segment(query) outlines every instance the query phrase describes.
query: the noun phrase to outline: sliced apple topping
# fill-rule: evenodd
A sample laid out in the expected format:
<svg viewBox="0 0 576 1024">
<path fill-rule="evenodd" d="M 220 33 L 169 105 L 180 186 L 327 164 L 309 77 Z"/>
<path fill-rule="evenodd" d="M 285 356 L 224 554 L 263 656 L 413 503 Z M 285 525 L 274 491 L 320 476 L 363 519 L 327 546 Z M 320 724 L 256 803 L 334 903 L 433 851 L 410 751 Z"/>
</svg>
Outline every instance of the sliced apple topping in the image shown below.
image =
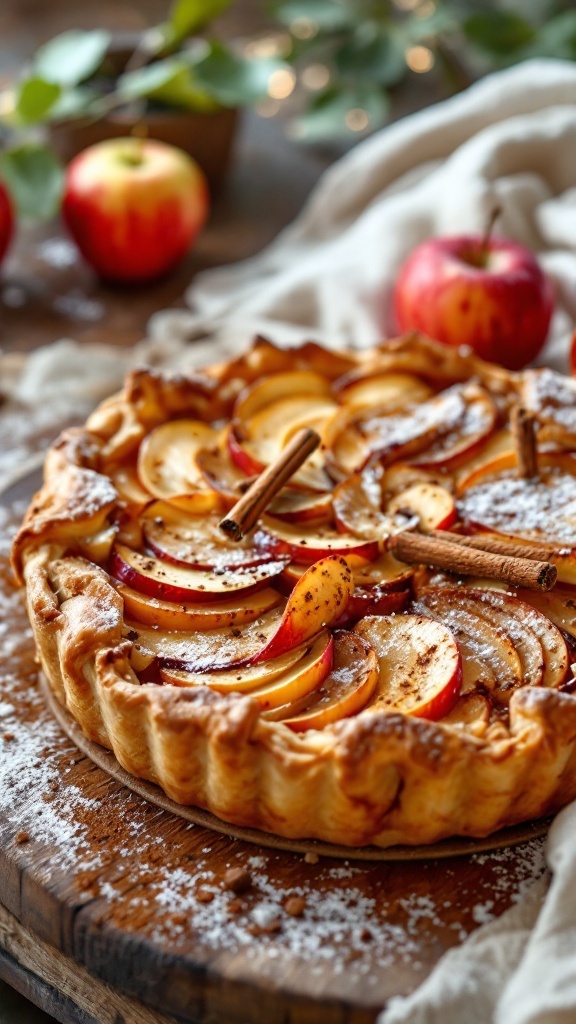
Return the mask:
<svg viewBox="0 0 576 1024">
<path fill-rule="evenodd" d="M 473 666 L 472 673 L 483 666 L 493 673 L 495 684 L 491 683 L 481 671 L 478 675 L 477 684 L 491 690 L 501 702 L 507 703 L 514 689 L 523 685 L 559 686 L 565 680 L 569 666 L 569 658 L 565 642 L 560 632 L 547 617 L 528 604 L 507 593 L 485 589 L 439 587 L 426 590 L 419 597 L 414 607 L 433 615 L 452 629 L 463 651 L 464 660 Z"/>
<path fill-rule="evenodd" d="M 408 405 L 427 400 L 433 393 L 431 387 L 417 377 L 407 373 L 403 373 L 356 370 L 335 382 L 334 390 L 345 405 L 356 409 L 383 408 L 404 408 Z"/>
<path fill-rule="evenodd" d="M 239 542 L 231 541 L 219 527 L 222 513 L 218 511 L 200 515 L 188 515 L 178 508 L 160 500 L 148 506 L 142 518 L 143 534 L 146 545 L 157 557 L 175 564 L 207 570 L 218 569 L 222 571 L 259 565 L 272 561 L 274 556 L 271 552 L 259 549 L 248 536 Z"/>
<path fill-rule="evenodd" d="M 467 693 L 482 688 L 492 692 L 498 690 L 506 693 L 521 685 L 523 678 L 522 664 L 509 635 L 500 631 L 478 614 L 476 600 L 478 592 L 467 590 L 463 592 L 450 587 L 439 587 L 423 591 L 412 610 L 430 615 L 450 628 L 458 642 L 463 657 L 463 679 L 462 692 Z M 473 603 L 464 603 L 467 595 Z"/>
<path fill-rule="evenodd" d="M 462 680 L 462 659 L 455 639 L 451 631 L 441 623 L 425 616 L 412 614 L 386 617 L 370 616 L 358 623 L 354 630 L 372 646 L 378 656 L 379 668 L 378 686 L 373 697 L 365 709 L 366 712 L 396 712 L 435 720 L 441 718 L 451 710 L 460 693 Z"/>
<path fill-rule="evenodd" d="M 307 657 L 313 648 L 318 652 L 325 649 L 329 644 L 331 637 L 327 630 L 323 630 L 307 642 L 291 649 L 273 659 L 253 664 L 245 664 L 217 671 L 189 671 L 173 668 L 162 668 L 161 675 L 164 682 L 179 686 L 194 686 L 207 685 L 221 693 L 237 692 L 244 693 L 260 688 L 265 688 L 280 678 L 284 678 Z M 333 652 L 330 647 L 330 659 Z"/>
<path fill-rule="evenodd" d="M 392 515 L 387 515 L 382 509 L 382 468 L 376 465 L 367 467 L 362 471 L 352 474 L 336 487 L 333 496 L 333 507 L 335 520 L 340 531 L 350 533 L 356 537 L 369 541 L 380 540 L 399 530 L 416 523 L 415 516 L 409 524 L 401 515 L 397 522 Z"/>
<path fill-rule="evenodd" d="M 399 459 L 409 459 L 421 466 L 450 468 L 484 441 L 494 429 L 497 417 L 496 406 L 487 392 L 476 383 L 454 385 L 425 402 L 397 409 L 368 409 L 352 417 L 344 410 L 334 419 L 327 432 L 335 467 L 348 474 L 362 468 L 368 460 L 386 465 Z"/>
<path fill-rule="evenodd" d="M 202 421 L 182 419 L 169 421 L 153 429 L 144 439 L 139 449 L 137 472 L 142 485 L 156 498 L 167 500 L 179 505 L 187 510 L 200 513 L 219 506 L 219 495 L 208 487 L 196 462 L 196 456 L 201 449 L 214 444 L 218 437 L 217 430 Z"/>
<path fill-rule="evenodd" d="M 271 552 L 275 557 L 283 555 L 288 556 L 298 564 L 311 564 L 330 554 L 337 554 L 347 557 L 352 554 L 368 561 L 377 557 L 379 550 L 378 541 L 363 541 L 353 536 L 347 536 L 337 531 L 328 523 L 313 521 L 309 523 L 287 523 L 266 513 L 261 518 L 261 527 L 255 535 L 255 541 L 261 549 Z"/>
<path fill-rule="evenodd" d="M 172 602 L 205 601 L 228 597 L 239 592 L 248 592 L 260 587 L 280 573 L 286 564 L 286 559 L 278 559 L 254 566 L 244 566 L 234 569 L 225 569 L 204 570 L 173 564 L 133 550 L 118 543 L 112 551 L 110 566 L 111 575 L 118 580 L 149 596 Z"/>
<path fill-rule="evenodd" d="M 536 414 L 540 426 L 539 441 L 553 441 L 566 448 L 576 448 L 576 380 L 553 371 L 548 368 L 540 368 L 533 370 L 526 370 L 523 375 L 521 390 L 521 400 L 527 409 Z"/>
<path fill-rule="evenodd" d="M 520 478 L 517 473 L 515 455 L 503 456 L 479 469 L 461 485 L 457 506 L 461 518 L 472 527 L 502 533 L 527 540 L 540 541 L 558 547 L 559 553 L 564 547 L 566 557 L 576 546 L 576 459 L 567 454 L 543 453 L 538 458 L 539 476 L 531 479 Z"/>
<path fill-rule="evenodd" d="M 232 502 L 236 501 L 246 488 L 254 477 L 261 472 L 263 467 L 259 466 L 254 470 L 240 468 L 232 458 L 230 452 L 228 438 L 230 427 L 224 435 L 224 441 L 199 450 L 196 456 L 196 464 L 206 483 L 209 487 L 225 498 Z"/>
<path fill-rule="evenodd" d="M 425 531 L 436 529 L 448 529 L 455 521 L 457 517 L 455 502 L 453 496 L 446 488 L 436 483 L 425 481 L 415 483 L 398 494 L 388 502 L 386 510 L 388 514 L 394 517 L 403 516 L 407 522 L 411 522 L 413 517 L 417 517 L 420 528 Z"/>
<path fill-rule="evenodd" d="M 269 610 L 282 603 L 282 597 L 274 588 L 268 587 L 255 591 L 251 591 L 245 596 L 240 595 L 234 600 L 219 600 L 211 604 L 207 602 L 191 602 L 177 603 L 163 600 L 143 594 L 123 584 L 118 584 L 118 590 L 124 601 L 124 606 L 128 617 L 150 626 L 157 627 L 168 631 L 181 630 L 198 630 L 203 631 L 227 627 L 237 627 L 253 621 Z"/>
<path fill-rule="evenodd" d="M 328 383 L 322 375 L 309 371 L 296 371 L 276 375 L 256 382 L 241 395 L 236 404 L 232 426 L 228 439 L 230 455 L 238 467 L 249 473 L 258 472 L 276 460 L 289 441 L 302 426 L 311 427 L 321 434 L 325 425 L 337 408 Z M 320 450 L 312 453 L 292 479 L 292 485 L 323 491 L 330 490 L 330 480 L 325 471 L 323 454 Z"/>
<path fill-rule="evenodd" d="M 263 717 L 282 721 L 294 731 L 300 732 L 315 729 L 321 729 L 334 722 L 356 714 L 363 709 L 374 693 L 378 680 L 378 663 L 376 655 L 369 643 L 352 633 L 337 630 L 334 635 L 334 655 L 332 668 L 321 685 L 317 687 L 312 698 L 304 704 L 300 702 L 282 706 L 280 713 L 264 713 Z"/>
<path fill-rule="evenodd" d="M 336 622 L 345 610 L 352 595 L 354 587 L 351 570 L 347 562 L 339 556 L 332 555 L 318 561 L 309 568 L 297 582 L 288 600 L 276 633 L 254 659 L 259 661 L 275 657 L 284 650 L 306 641 L 321 629 Z"/>
<path fill-rule="evenodd" d="M 208 673 L 247 664 L 277 632 L 280 616 L 279 612 L 275 607 L 241 628 L 227 627 L 205 631 L 171 631 L 146 627 L 134 621 L 126 623 L 131 630 L 127 637 L 142 651 L 149 651 L 156 658 L 161 669 L 176 669 L 191 673 Z"/>
</svg>

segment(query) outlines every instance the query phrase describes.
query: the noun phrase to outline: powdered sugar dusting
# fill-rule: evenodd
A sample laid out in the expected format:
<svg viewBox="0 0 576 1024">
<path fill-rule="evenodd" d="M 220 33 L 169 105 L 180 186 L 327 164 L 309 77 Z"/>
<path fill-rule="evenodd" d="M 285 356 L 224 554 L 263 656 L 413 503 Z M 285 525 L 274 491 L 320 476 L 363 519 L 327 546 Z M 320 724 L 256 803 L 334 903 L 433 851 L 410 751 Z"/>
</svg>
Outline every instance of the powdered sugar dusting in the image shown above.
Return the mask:
<svg viewBox="0 0 576 1024">
<path fill-rule="evenodd" d="M 109 779 L 75 749 L 46 710 L 37 688 L 31 633 L 19 597 L 4 576 L 0 591 L 0 818 L 6 856 L 25 866 L 31 849 L 47 854 L 35 859 L 37 876 L 54 891 L 74 889 L 84 915 L 150 939 L 156 946 L 196 961 L 204 955 L 226 967 L 228 977 L 277 982 L 280 970 L 301 995 L 317 993 L 320 978 L 330 977 L 330 998 L 350 999 L 355 984 L 354 998 L 375 1007 L 384 1000 L 397 970 L 413 984 L 427 973 L 442 947 L 460 942 L 478 924 L 501 912 L 543 872 L 542 840 L 536 839 L 517 848 L 476 855 L 473 859 L 400 865 L 321 858 L 318 863 L 307 863 L 303 857 L 248 846 L 174 818 Z M 0 509 L 0 560 L 6 561 L 10 534 L 23 510 L 21 506 L 8 513 Z M 229 867 L 242 867 L 250 874 L 250 887 L 239 895 L 225 886 L 225 872 Z M 464 862 L 471 891 L 460 885 Z M 20 846 L 15 840 L 24 831 L 30 840 Z"/>
</svg>

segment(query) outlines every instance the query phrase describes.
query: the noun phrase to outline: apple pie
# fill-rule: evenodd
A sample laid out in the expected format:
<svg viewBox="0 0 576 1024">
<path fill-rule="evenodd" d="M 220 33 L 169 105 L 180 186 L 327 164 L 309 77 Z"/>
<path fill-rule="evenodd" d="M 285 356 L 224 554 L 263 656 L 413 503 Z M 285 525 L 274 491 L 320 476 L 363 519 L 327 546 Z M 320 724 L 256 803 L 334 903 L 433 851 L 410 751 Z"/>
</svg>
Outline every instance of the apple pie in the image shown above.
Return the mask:
<svg viewBox="0 0 576 1024">
<path fill-rule="evenodd" d="M 173 801 L 205 808 L 226 822 L 295 837 L 352 845 L 428 844 L 452 835 L 483 837 L 501 828 L 550 813 L 576 797 L 576 514 L 576 383 L 545 369 L 513 373 L 412 334 L 364 352 L 328 352 L 312 342 L 284 351 L 261 337 L 239 358 L 187 376 L 140 369 L 78 429 L 66 430 L 47 454 L 44 486 L 34 498 L 13 546 L 13 568 L 24 589 L 41 664 L 52 688 L 91 740 L 111 749 L 125 770 L 158 784 Z M 237 542 L 221 530 L 221 522 L 267 466 L 273 466 L 301 427 L 314 428 L 322 442 L 273 496 L 247 535 Z M 531 475 L 520 474 L 512 424 L 519 407 L 530 417 L 539 447 Z"/>
</svg>

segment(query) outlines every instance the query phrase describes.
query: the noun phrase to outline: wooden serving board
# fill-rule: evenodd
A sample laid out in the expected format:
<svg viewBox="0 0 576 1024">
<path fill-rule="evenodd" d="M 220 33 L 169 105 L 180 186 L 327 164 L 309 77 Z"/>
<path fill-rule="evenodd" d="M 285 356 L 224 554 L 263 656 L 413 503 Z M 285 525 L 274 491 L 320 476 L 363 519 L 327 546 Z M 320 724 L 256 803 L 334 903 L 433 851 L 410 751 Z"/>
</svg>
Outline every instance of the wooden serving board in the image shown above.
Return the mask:
<svg viewBox="0 0 576 1024">
<path fill-rule="evenodd" d="M 353 860 L 351 851 L 337 858 L 315 844 L 307 853 L 269 848 L 257 833 L 239 840 L 177 815 L 124 786 L 110 760 L 104 768 L 80 752 L 48 708 L 39 689 L 31 635 L 18 594 L 12 589 L 7 564 L 9 539 L 31 489 L 30 478 L 5 492 L 0 516 L 0 900 L 6 910 L 0 917 L 0 978 L 37 978 L 26 992 L 55 1014 L 40 992 L 61 993 L 61 1019 L 92 1024 L 92 1020 L 142 1023 L 176 1018 L 188 1024 L 370 1024 L 390 996 L 409 992 L 425 978 L 444 951 L 461 941 L 482 922 L 504 911 L 543 869 L 542 838 L 529 838 L 516 846 L 439 859 L 399 861 Z M 229 867 L 243 867 L 250 876 L 250 888 L 238 896 L 225 885 Z M 84 1003 L 70 998 L 71 977 L 84 993 Z M 292 916 L 293 897 L 300 897 L 301 916 Z"/>
</svg>

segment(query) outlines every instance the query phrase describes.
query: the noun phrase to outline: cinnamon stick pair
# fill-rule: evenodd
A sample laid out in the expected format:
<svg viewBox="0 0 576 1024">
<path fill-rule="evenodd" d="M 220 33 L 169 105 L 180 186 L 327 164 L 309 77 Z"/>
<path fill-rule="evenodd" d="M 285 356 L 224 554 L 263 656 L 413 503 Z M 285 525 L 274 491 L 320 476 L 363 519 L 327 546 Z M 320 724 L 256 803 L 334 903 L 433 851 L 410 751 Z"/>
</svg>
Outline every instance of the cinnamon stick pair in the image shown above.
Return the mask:
<svg viewBox="0 0 576 1024">
<path fill-rule="evenodd" d="M 387 539 L 385 546 L 403 562 L 427 565 L 461 575 L 475 575 L 498 579 L 511 585 L 538 590 L 549 590 L 554 586 L 557 576 L 556 567 L 549 561 L 554 549 L 536 545 L 528 546 L 482 537 L 465 537 L 439 530 L 427 535 L 405 531 Z M 261 514 L 284 485 L 320 443 L 320 436 L 309 427 L 298 432 L 276 461 L 258 477 L 219 525 L 232 539 L 239 541 L 255 524 Z M 530 436 L 534 441 L 534 423 L 530 429 L 524 427 L 529 420 L 520 409 L 515 419 L 523 425 L 517 436 L 525 438 L 524 447 L 530 447 Z M 524 467 L 526 471 L 532 468 L 529 453 Z M 532 456 L 535 464 L 535 447 Z"/>
</svg>

